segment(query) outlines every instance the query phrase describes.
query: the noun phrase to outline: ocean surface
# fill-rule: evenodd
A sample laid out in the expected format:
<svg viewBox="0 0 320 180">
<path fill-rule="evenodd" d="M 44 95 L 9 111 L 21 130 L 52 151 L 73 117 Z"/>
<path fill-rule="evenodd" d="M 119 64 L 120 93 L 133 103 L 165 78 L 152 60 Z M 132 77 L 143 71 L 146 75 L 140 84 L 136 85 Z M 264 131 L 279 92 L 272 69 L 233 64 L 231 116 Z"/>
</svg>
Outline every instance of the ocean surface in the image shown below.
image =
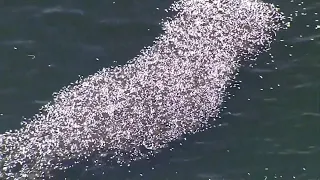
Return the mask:
<svg viewBox="0 0 320 180">
<path fill-rule="evenodd" d="M 289 29 L 278 33 L 277 39 L 273 44 L 270 52 L 260 56 L 253 68 L 243 66 L 237 80 L 242 81 L 240 89 L 234 88 L 230 89 L 234 97 L 224 104 L 227 108 L 216 123 L 217 127 L 202 133 L 186 137 L 188 141 L 175 145 L 173 152 L 165 149 L 152 160 L 133 163 L 131 167 L 122 167 L 111 163 L 100 167 L 91 167 L 86 171 L 81 168 L 60 172 L 56 179 L 91 179 L 124 180 L 257 180 L 283 179 L 320 180 L 320 0 L 307 0 L 303 1 L 293 0 L 268 0 L 279 5 L 280 9 L 288 16 L 292 13 L 293 21 Z M 102 68 L 122 64 L 136 56 L 144 46 L 152 45 L 153 39 L 162 32 L 158 22 L 170 15 L 164 11 L 174 0 L 97 0 L 93 1 L 75 0 L 63 0 L 47 1 L 33 0 L 21 1 L 4 1 L 0 3 L 0 134 L 10 129 L 19 128 L 23 117 L 31 117 L 38 112 L 38 109 L 52 99 L 52 93 L 77 80 L 79 75 L 86 77 Z"/>
</svg>

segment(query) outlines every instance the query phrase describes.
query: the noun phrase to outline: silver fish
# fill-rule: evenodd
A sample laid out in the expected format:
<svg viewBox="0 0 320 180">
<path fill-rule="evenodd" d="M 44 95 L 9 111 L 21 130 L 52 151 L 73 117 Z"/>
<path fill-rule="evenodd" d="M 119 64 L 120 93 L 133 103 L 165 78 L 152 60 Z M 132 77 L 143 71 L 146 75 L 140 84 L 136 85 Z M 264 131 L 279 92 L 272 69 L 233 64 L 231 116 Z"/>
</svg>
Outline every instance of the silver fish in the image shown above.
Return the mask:
<svg viewBox="0 0 320 180">
<path fill-rule="evenodd" d="M 227 93 L 226 89 L 231 85 L 238 72 L 241 62 L 251 60 L 264 51 L 268 50 L 276 32 L 282 28 L 284 17 L 273 5 L 254 0 L 182 0 L 175 2 L 169 10 L 179 12 L 172 18 L 161 23 L 164 31 L 154 42 L 153 46 L 143 49 L 140 55 L 130 61 L 125 65 L 104 69 L 67 87 L 54 94 L 53 101 L 45 105 L 38 114 L 23 123 L 23 127 L 18 130 L 0 135 L 0 148 L 1 168 L 0 175 L 7 179 L 14 178 L 21 179 L 32 176 L 32 178 L 50 176 L 50 172 L 55 169 L 64 169 L 63 162 L 70 159 L 76 163 L 96 152 L 101 155 L 112 154 L 111 159 L 115 159 L 120 163 L 133 161 L 155 155 L 159 149 L 167 147 L 170 142 L 177 140 L 188 134 L 192 134 L 210 128 L 210 120 L 218 117 Z"/>
</svg>

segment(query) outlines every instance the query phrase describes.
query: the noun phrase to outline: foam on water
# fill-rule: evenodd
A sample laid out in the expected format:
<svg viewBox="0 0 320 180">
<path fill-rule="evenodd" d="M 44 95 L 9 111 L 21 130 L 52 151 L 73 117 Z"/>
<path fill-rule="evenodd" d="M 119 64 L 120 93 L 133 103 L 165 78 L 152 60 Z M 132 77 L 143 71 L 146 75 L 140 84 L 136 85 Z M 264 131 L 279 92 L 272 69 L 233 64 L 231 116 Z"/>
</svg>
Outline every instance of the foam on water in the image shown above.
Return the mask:
<svg viewBox="0 0 320 180">
<path fill-rule="evenodd" d="M 1 168 L 0 175 L 6 178 L 34 176 L 50 176 L 50 172 L 55 169 L 64 169 L 63 161 L 71 160 L 76 163 L 94 153 L 109 154 L 120 163 L 133 161 L 151 156 L 157 153 L 159 149 L 167 147 L 169 142 L 180 139 L 184 134 L 192 134 L 210 128 L 210 118 L 218 117 L 224 99 L 227 95 L 226 89 L 230 86 L 237 73 L 242 61 L 253 58 L 269 48 L 275 34 L 282 26 L 283 17 L 273 5 L 251 0 L 182 0 L 172 4 L 171 11 L 178 11 L 177 15 L 170 20 L 162 22 L 164 33 L 156 39 L 153 46 L 143 49 L 140 55 L 130 61 L 126 65 L 112 68 L 106 68 L 55 93 L 53 101 L 44 106 L 39 113 L 24 123 L 21 129 L 13 131 L 0 135 L 0 145 Z"/>
</svg>

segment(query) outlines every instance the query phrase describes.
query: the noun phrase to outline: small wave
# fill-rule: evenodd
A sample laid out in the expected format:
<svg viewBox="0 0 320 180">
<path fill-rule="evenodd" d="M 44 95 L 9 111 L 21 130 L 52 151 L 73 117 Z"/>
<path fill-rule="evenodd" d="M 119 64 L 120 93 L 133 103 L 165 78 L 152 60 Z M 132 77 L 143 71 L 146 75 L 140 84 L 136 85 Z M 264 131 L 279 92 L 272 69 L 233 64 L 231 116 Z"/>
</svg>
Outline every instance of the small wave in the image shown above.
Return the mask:
<svg viewBox="0 0 320 180">
<path fill-rule="evenodd" d="M 60 13 L 75 14 L 79 15 L 83 15 L 86 13 L 83 10 L 79 9 L 65 8 L 58 6 L 56 7 L 52 7 L 43 9 L 41 12 L 41 13 L 45 14 Z"/>
</svg>

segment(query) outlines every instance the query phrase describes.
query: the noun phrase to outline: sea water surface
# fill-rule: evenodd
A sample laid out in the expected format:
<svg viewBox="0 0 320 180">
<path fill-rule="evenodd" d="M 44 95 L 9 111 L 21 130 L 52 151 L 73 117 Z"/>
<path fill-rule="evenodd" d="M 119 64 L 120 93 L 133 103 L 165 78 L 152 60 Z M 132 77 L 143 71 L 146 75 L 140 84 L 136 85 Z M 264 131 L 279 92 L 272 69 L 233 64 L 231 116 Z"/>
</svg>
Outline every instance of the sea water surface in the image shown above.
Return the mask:
<svg viewBox="0 0 320 180">
<path fill-rule="evenodd" d="M 254 68 L 243 67 L 237 80 L 242 82 L 240 88 L 230 89 L 234 97 L 224 104 L 227 108 L 222 114 L 222 118 L 217 121 L 217 128 L 191 136 L 181 145 L 176 145 L 173 151 L 165 150 L 150 161 L 142 161 L 135 163 L 130 167 L 121 167 L 111 164 L 86 170 L 80 168 L 62 172 L 55 178 L 81 179 L 134 180 L 138 179 L 157 180 L 228 180 L 250 180 L 289 179 L 316 180 L 320 179 L 320 35 L 320 0 L 272 0 L 288 17 L 291 13 L 294 19 L 289 30 L 278 33 L 277 40 L 272 46 L 271 51 L 259 57 Z M 153 39 L 162 32 L 159 22 L 169 14 L 164 11 L 174 0 L 97 0 L 93 1 L 77 0 L 59 0 L 51 1 L 29 0 L 19 1 L 1 1 L 0 7 L 0 134 L 10 129 L 19 128 L 22 117 L 32 117 L 40 107 L 52 99 L 52 93 L 78 79 L 78 75 L 87 76 L 102 68 L 122 64 L 136 56 L 144 46 L 152 45 Z"/>
</svg>

